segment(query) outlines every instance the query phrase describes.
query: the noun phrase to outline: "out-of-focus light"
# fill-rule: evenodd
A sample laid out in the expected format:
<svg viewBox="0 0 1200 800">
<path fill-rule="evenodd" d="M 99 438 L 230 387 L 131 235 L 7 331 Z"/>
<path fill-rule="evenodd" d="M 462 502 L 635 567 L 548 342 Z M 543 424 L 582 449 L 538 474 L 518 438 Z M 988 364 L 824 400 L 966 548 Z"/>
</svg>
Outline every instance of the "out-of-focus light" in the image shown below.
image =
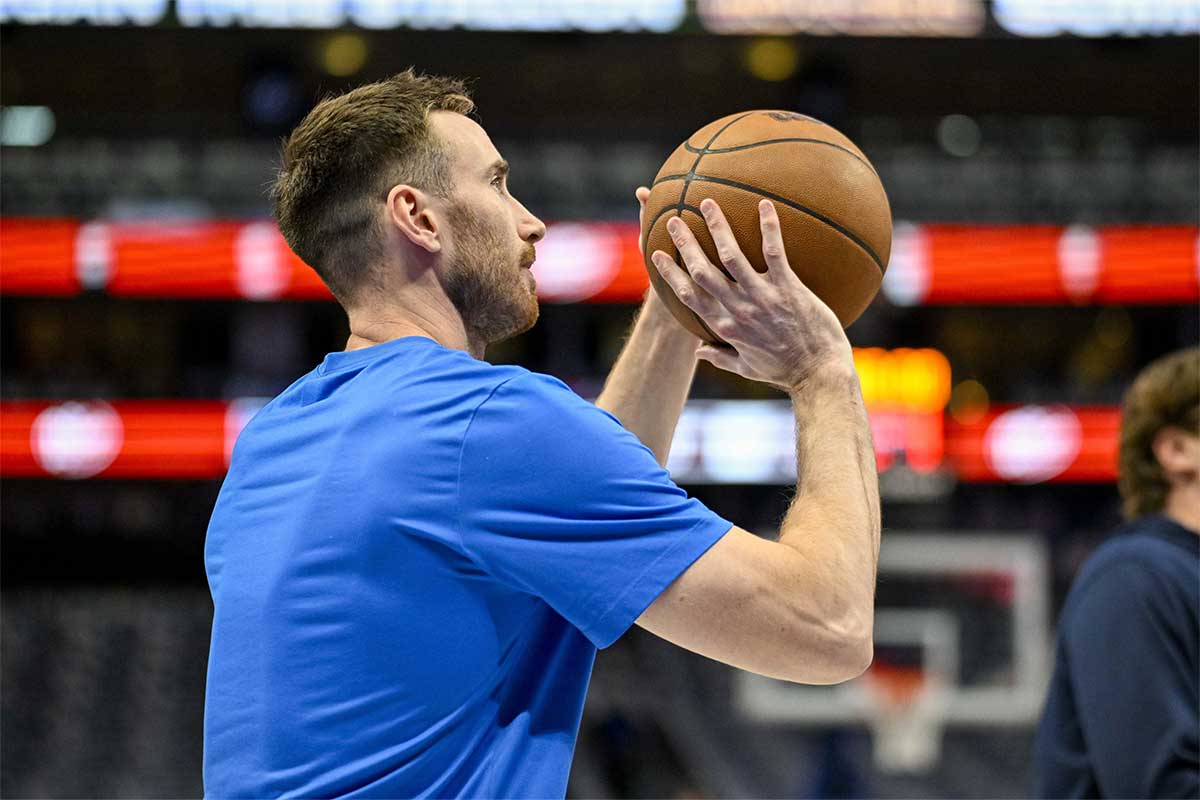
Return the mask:
<svg viewBox="0 0 1200 800">
<path fill-rule="evenodd" d="M 982 134 L 979 125 L 972 118 L 958 114 L 952 114 L 942 118 L 938 125 L 937 132 L 937 137 L 939 144 L 945 152 L 951 155 L 962 158 L 973 156 L 978 152 L 982 139 Z"/>
<path fill-rule="evenodd" d="M 305 0 L 176 0 L 176 13 L 183 26 L 227 26 L 293 28 L 335 28 L 348 22 L 364 28 L 383 29 L 405 26 L 415 29 L 446 29 L 538 31 L 582 30 L 591 32 L 648 30 L 662 32 L 676 29 L 686 16 L 686 0 L 576 0 L 499 2 L 495 0 L 439 0 Z M 42 2 L 82 2 L 78 0 L 38 0 Z"/>
<path fill-rule="evenodd" d="M 321 50 L 321 65 L 328 74 L 338 77 L 347 77 L 358 73 L 367 61 L 368 53 L 368 44 L 361 34 L 347 32 L 335 34 L 324 41 Z"/>
<path fill-rule="evenodd" d="M 936 349 L 923 348 L 910 350 L 904 349 L 895 352 L 899 362 L 898 381 L 898 393 L 902 407 L 915 412 L 937 412 L 945 408 L 951 394 L 951 367 L 946 357 Z"/>
<path fill-rule="evenodd" d="M 282 130 L 290 126 L 300 114 L 302 101 L 302 88 L 289 69 L 270 68 L 251 77 L 242 91 L 242 105 L 245 116 L 254 126 L 272 130 Z"/>
<path fill-rule="evenodd" d="M 1094 325 L 1097 340 L 1102 346 L 1111 350 L 1118 350 L 1122 348 L 1129 342 L 1132 332 L 1132 324 L 1129 314 L 1123 307 L 1106 307 L 1101 310 L 1097 316 Z"/>
<path fill-rule="evenodd" d="M 266 222 L 248 223 L 239 230 L 234 241 L 234 262 L 237 285 L 242 296 L 256 300 L 270 300 L 279 297 L 287 287 L 291 276 L 289 267 L 278 244 L 278 234 L 275 224 Z"/>
<path fill-rule="evenodd" d="M 124 429 L 120 415 L 108 404 L 98 401 L 83 402 L 71 401 L 49 407 L 40 413 L 33 424 L 30 436 L 30 447 L 36 461 L 47 472 L 58 477 L 73 478 L 86 478 L 98 474 L 110 465 L 120 452 L 124 442 Z"/>
<path fill-rule="evenodd" d="M 970 425 L 976 423 L 985 417 L 989 409 L 990 399 L 988 391 L 978 380 L 968 379 L 957 384 L 951 394 L 949 404 L 949 412 L 955 421 L 964 425 Z"/>
<path fill-rule="evenodd" d="M 933 349 L 909 349 L 855 348 L 854 361 L 859 377 L 865 404 L 870 408 L 883 408 L 914 413 L 941 412 L 950 398 L 951 370 L 949 362 L 941 352 Z"/>
<path fill-rule="evenodd" d="M 894 304 L 900 306 L 918 305 L 924 301 L 931 284 L 931 256 L 928 236 L 920 226 L 904 222 L 896 222 L 893 231 L 893 241 L 888 268 L 884 274 L 881 288 L 885 296 Z"/>
<path fill-rule="evenodd" d="M 841 34 L 875 36 L 976 36 L 983 30 L 986 14 L 982 0 L 924 0 L 920 2 L 864 2 L 852 0 L 825 0 L 819 3 L 808 0 L 697 0 L 696 12 L 703 27 L 715 33 L 736 34 L 770 33 L 774 34 L 805 33 L 823 35 Z"/>
<path fill-rule="evenodd" d="M 776 38 L 762 38 L 751 41 L 745 50 L 745 64 L 750 73 L 760 80 L 774 82 L 786 80 L 794 75 L 799 65 L 800 58 L 797 46 L 792 41 Z"/>
<path fill-rule="evenodd" d="M 1058 241 L 1057 249 L 1058 267 L 1063 288 L 1069 297 L 1076 302 L 1086 302 L 1099 286 L 1103 255 L 1099 237 L 1095 230 L 1086 225 L 1072 225 L 1064 229 Z"/>
<path fill-rule="evenodd" d="M 44 106 L 9 106 L 0 109 L 0 145 L 30 147 L 41 146 L 50 140 L 56 130 L 56 119 L 52 110 Z"/>
<path fill-rule="evenodd" d="M 129 24 L 141 26 L 150 26 L 162 21 L 168 10 L 168 0 L 40 0 L 2 0 L 0 4 L 0 24 L 12 21 L 33 25 L 71 25 L 81 21 L 95 25 L 110 26 Z"/>
<path fill-rule="evenodd" d="M 1048 407 L 1029 406 L 1006 411 L 991 422 L 984 436 L 984 455 L 991 469 L 1004 480 L 1023 483 L 1037 483 L 1055 478 L 1069 468 L 1078 456 L 1082 442 L 1082 426 L 1076 414 L 1066 406 Z"/>
<path fill-rule="evenodd" d="M 1076 0 L 994 0 L 993 14 L 1001 27 L 1015 34 L 1027 36 L 1049 36 L 1066 33 L 1089 37 L 1193 34 L 1200 30 L 1200 3 L 1195 0 L 1107 0 L 1093 3 Z"/>
<path fill-rule="evenodd" d="M 790 466 L 794 467 L 794 420 L 780 413 L 778 405 L 740 401 L 722 401 L 710 406 L 705 418 L 704 441 L 704 460 L 707 473 L 718 483 L 769 483 Z"/>
<path fill-rule="evenodd" d="M 556 223 L 548 226 L 546 236 L 536 247 L 537 259 L 532 267 L 539 298 L 552 302 L 568 303 L 584 300 L 598 293 L 611 283 L 621 267 L 621 240 L 608 226 L 572 223 Z"/>
</svg>

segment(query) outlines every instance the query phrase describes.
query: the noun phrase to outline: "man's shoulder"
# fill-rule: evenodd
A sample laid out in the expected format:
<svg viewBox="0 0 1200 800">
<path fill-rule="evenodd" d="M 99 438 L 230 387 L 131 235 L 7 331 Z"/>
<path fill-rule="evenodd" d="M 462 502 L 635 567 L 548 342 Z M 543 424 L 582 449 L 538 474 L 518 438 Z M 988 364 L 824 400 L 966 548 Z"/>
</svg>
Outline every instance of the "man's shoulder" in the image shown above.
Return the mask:
<svg viewBox="0 0 1200 800">
<path fill-rule="evenodd" d="M 1156 515 L 1130 521 L 1115 529 L 1110 537 L 1098 547 L 1081 571 L 1079 580 L 1098 574 L 1116 565 L 1127 564 L 1136 565 L 1151 573 L 1159 572 L 1167 565 L 1175 562 L 1185 554 L 1176 542 L 1165 536 L 1162 529 L 1165 523 Z"/>
<path fill-rule="evenodd" d="M 1169 591 L 1167 587 L 1178 583 L 1179 568 L 1186 560 L 1185 555 L 1178 545 L 1162 537 L 1154 519 L 1133 520 L 1117 528 L 1111 537 L 1101 544 L 1083 566 L 1073 583 L 1068 600 L 1068 609 L 1082 603 L 1086 598 L 1110 594 L 1130 602 L 1140 598 L 1153 602 Z"/>
<path fill-rule="evenodd" d="M 490 427 L 498 426 L 509 431 L 522 431 L 527 434 L 535 430 L 545 433 L 556 430 L 559 435 L 566 435 L 571 431 L 609 429 L 614 423 L 619 429 L 620 423 L 608 413 L 582 397 L 563 381 L 552 376 L 518 367 L 501 366 L 489 376 L 488 389 L 475 405 L 473 427 L 477 427 L 481 422 Z"/>
</svg>

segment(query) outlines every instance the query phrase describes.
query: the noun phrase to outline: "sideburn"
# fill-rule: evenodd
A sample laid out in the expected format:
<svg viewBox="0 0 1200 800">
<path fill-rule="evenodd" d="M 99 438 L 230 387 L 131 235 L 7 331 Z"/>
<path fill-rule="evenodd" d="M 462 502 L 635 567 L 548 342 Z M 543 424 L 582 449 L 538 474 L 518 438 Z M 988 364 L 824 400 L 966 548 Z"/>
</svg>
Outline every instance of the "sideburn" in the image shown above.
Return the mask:
<svg viewBox="0 0 1200 800">
<path fill-rule="evenodd" d="M 508 244 L 504 237 L 481 221 L 478 216 L 462 205 L 454 202 L 447 211 L 455 240 L 455 256 L 448 264 L 443 287 L 462 319 L 470 339 L 486 345 L 504 340 L 527 330 L 537 321 L 537 300 L 531 300 L 514 263 L 509 263 Z"/>
</svg>

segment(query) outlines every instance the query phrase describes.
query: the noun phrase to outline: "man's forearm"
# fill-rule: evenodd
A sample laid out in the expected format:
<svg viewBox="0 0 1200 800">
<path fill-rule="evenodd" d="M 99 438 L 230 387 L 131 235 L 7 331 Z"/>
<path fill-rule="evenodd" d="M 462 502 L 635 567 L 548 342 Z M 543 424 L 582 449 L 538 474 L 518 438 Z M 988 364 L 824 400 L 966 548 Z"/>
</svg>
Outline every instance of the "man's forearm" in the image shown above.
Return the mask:
<svg viewBox="0 0 1200 800">
<path fill-rule="evenodd" d="M 815 372 L 802 388 L 792 394 L 797 426 L 797 493 L 781 527 L 780 542 L 802 553 L 818 579 L 819 592 L 804 589 L 814 612 L 831 619 L 848 633 L 870 635 L 881 528 L 877 469 L 866 412 L 856 374 L 849 362 Z"/>
<path fill-rule="evenodd" d="M 651 289 L 639 313 L 631 334 L 607 379 L 596 405 L 612 413 L 654 453 L 659 463 L 665 465 L 674 431 L 691 386 L 697 361 L 695 353 L 699 340 L 680 325 Z"/>
</svg>

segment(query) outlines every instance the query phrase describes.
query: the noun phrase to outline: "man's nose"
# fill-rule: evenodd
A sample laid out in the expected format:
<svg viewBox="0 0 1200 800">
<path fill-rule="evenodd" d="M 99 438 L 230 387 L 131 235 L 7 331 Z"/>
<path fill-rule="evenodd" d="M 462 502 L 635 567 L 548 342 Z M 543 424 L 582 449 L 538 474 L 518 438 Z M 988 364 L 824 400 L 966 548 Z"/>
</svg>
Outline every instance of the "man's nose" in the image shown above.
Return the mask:
<svg viewBox="0 0 1200 800">
<path fill-rule="evenodd" d="M 522 205 L 518 203 L 521 214 L 518 226 L 519 235 L 523 240 L 533 244 L 543 239 L 546 232 L 546 226 L 541 220 L 532 214 Z"/>
<path fill-rule="evenodd" d="M 546 226 L 541 220 L 535 217 L 531 217 L 527 229 L 528 233 L 523 238 L 532 244 L 538 242 L 544 238 L 546 231 Z"/>
</svg>

